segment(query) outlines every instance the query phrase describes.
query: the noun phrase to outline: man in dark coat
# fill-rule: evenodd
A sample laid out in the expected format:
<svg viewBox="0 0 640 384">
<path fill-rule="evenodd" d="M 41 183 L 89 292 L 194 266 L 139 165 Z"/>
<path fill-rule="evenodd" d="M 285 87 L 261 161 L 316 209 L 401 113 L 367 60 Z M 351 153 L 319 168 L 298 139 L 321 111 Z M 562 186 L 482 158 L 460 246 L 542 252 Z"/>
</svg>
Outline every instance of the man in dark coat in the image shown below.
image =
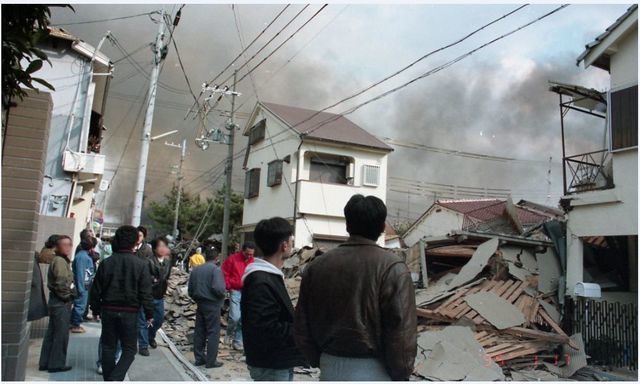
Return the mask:
<svg viewBox="0 0 640 384">
<path fill-rule="evenodd" d="M 248 265 L 242 278 L 243 286 L 242 290 L 241 309 L 244 324 L 243 335 L 246 360 L 251 377 L 255 381 L 293 381 L 293 367 L 304 365 L 304 358 L 295 345 L 293 335 L 293 326 L 294 310 L 284 283 L 284 276 L 281 270 L 285 259 L 290 256 L 293 229 L 288 221 L 278 216 L 270 219 L 260 221 L 255 228 L 254 237 L 258 247 L 262 250 L 264 257 L 255 259 L 252 264 Z"/>
<path fill-rule="evenodd" d="M 113 255 L 100 264 L 91 288 L 90 299 L 91 308 L 94 314 L 100 316 L 102 320 L 102 366 L 104 381 L 123 381 L 127 372 L 135 357 L 137 340 L 137 322 L 138 312 L 143 308 L 147 321 L 148 328 L 153 325 L 153 302 L 151 282 L 151 277 L 148 266 L 148 262 L 136 256 L 134 252 L 138 237 L 138 232 L 135 227 L 127 225 L 117 229 L 115 236 L 115 243 L 117 247 Z M 116 365 L 115 359 L 118 340 L 122 347 L 122 354 Z"/>
<path fill-rule="evenodd" d="M 210 248 L 205 251 L 205 264 L 195 267 L 190 274 L 188 285 L 188 294 L 197 304 L 194 339 L 195 366 L 204 365 L 208 368 L 217 368 L 223 366 L 222 362 L 217 361 L 218 348 L 220 332 L 220 323 L 221 309 L 224 301 L 226 290 L 222 271 L 215 263 L 218 255 L 215 249 Z"/>
<path fill-rule="evenodd" d="M 42 346 L 39 363 L 39 369 L 54 372 L 68 371 L 72 368 L 66 365 L 66 357 L 69 338 L 69 327 L 72 303 L 75 297 L 75 290 L 69 257 L 72 251 L 72 239 L 68 236 L 61 236 L 56 240 L 55 254 L 50 264 L 47 284 L 50 291 L 48 307 L 49 311 L 49 322 Z"/>
<path fill-rule="evenodd" d="M 353 195 L 344 208 L 347 231 L 350 235 L 347 242 L 314 259 L 303 271 L 299 298 L 296 310 L 295 327 L 296 344 L 314 367 L 320 367 L 321 373 L 320 379 L 330 381 L 371 381 L 408 380 L 413 371 L 417 345 L 415 294 L 410 272 L 404 262 L 391 252 L 377 245 L 376 241 L 384 230 L 387 210 L 384 204 L 379 198 L 372 196 Z"/>
</svg>

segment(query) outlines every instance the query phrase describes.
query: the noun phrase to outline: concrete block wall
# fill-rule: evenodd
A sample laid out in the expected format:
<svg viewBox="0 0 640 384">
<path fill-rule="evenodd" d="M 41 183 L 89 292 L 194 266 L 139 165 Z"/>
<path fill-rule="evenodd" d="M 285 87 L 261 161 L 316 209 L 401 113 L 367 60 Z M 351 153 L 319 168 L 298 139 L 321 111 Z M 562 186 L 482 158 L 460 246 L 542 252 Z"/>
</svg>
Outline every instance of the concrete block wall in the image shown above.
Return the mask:
<svg viewBox="0 0 640 384">
<path fill-rule="evenodd" d="M 2 292 L 2 381 L 24 380 L 28 352 L 29 328 L 27 320 L 34 254 L 37 247 L 36 243 L 45 163 L 52 105 L 51 94 L 44 92 L 36 93 L 29 90 L 29 96 L 9 110 L 2 155 Z"/>
</svg>

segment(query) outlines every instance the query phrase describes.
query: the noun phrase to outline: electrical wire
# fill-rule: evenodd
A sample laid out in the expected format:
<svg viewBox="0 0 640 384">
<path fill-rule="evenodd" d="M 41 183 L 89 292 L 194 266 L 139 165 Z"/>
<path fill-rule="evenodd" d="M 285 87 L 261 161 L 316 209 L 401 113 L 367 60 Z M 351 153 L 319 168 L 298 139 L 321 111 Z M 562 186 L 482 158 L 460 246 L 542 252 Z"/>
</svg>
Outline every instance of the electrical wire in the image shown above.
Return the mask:
<svg viewBox="0 0 640 384">
<path fill-rule="evenodd" d="M 297 29 L 286 39 L 282 42 L 270 53 L 265 57 L 256 65 L 237 81 L 240 82 L 259 67 L 276 52 L 286 43 L 304 28 L 328 6 L 328 4 L 325 4 L 317 11 L 303 24 Z M 230 77 L 226 80 L 222 83 L 226 83 Z"/>
<path fill-rule="evenodd" d="M 316 112 L 298 124 L 302 124 L 312 119 L 321 113 L 326 111 L 354 98 L 397 76 L 406 71 L 435 54 L 455 46 L 461 43 L 492 25 L 514 14 L 527 6 L 529 4 L 525 4 L 485 24 L 453 42 L 431 51 L 391 74 L 379 80 L 355 93 L 332 104 Z"/>
<path fill-rule="evenodd" d="M 154 14 L 158 14 L 161 12 L 157 10 L 155 11 L 149 12 L 132 15 L 105 19 L 92 20 L 86 21 L 66 23 L 53 24 L 49 26 L 55 27 L 62 26 L 77 25 L 94 23 L 98 23 L 112 21 L 127 19 L 139 17 L 144 16 L 150 16 Z"/>
<path fill-rule="evenodd" d="M 141 46 L 133 51 L 129 54 L 118 59 L 113 62 L 114 65 L 134 55 L 142 50 L 143 49 L 152 46 L 152 44 L 150 43 L 146 43 Z"/>
</svg>

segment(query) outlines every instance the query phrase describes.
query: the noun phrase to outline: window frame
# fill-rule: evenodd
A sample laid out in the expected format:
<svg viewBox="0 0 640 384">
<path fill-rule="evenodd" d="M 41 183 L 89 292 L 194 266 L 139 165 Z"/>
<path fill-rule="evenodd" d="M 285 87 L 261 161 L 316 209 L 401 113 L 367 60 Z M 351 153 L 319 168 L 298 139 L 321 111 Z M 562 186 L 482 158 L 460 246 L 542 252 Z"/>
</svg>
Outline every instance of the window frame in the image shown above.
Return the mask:
<svg viewBox="0 0 640 384">
<path fill-rule="evenodd" d="M 259 196 L 260 188 L 260 178 L 261 168 L 253 168 L 245 172 L 245 184 L 244 199 L 251 199 Z M 253 190 L 252 186 L 255 186 L 255 191 Z"/>
<path fill-rule="evenodd" d="M 249 133 L 249 145 L 254 145 L 260 142 L 265 139 L 266 133 L 266 118 L 261 120 L 252 127 L 250 128 Z"/>
<path fill-rule="evenodd" d="M 283 174 L 283 160 L 277 159 L 268 163 L 267 176 L 267 187 L 273 187 L 282 184 Z M 280 167 L 275 169 L 273 174 L 272 171 L 273 167 Z M 273 179 L 272 180 L 272 175 L 273 175 Z"/>
</svg>

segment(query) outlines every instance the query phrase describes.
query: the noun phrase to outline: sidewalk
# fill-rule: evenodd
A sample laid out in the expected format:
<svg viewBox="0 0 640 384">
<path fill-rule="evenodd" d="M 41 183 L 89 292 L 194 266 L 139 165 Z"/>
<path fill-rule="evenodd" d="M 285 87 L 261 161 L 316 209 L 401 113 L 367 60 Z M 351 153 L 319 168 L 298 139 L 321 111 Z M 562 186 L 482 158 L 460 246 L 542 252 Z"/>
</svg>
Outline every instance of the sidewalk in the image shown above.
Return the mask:
<svg viewBox="0 0 640 384">
<path fill-rule="evenodd" d="M 74 368 L 68 372 L 54 373 L 43 372 L 38 370 L 38 363 L 43 339 L 35 339 L 30 341 L 25 381 L 66 381 L 70 382 L 85 381 L 103 381 L 102 376 L 96 373 L 96 363 L 98 352 L 98 342 L 101 330 L 100 323 L 89 322 L 82 325 L 88 331 L 83 334 L 70 334 L 70 338 L 67 355 L 67 364 Z M 135 359 L 129 370 L 127 378 L 128 381 L 193 381 L 191 377 L 187 375 L 181 364 L 172 354 L 165 344 L 158 338 L 158 349 L 150 349 L 151 355 L 147 357 L 136 355 Z"/>
</svg>

